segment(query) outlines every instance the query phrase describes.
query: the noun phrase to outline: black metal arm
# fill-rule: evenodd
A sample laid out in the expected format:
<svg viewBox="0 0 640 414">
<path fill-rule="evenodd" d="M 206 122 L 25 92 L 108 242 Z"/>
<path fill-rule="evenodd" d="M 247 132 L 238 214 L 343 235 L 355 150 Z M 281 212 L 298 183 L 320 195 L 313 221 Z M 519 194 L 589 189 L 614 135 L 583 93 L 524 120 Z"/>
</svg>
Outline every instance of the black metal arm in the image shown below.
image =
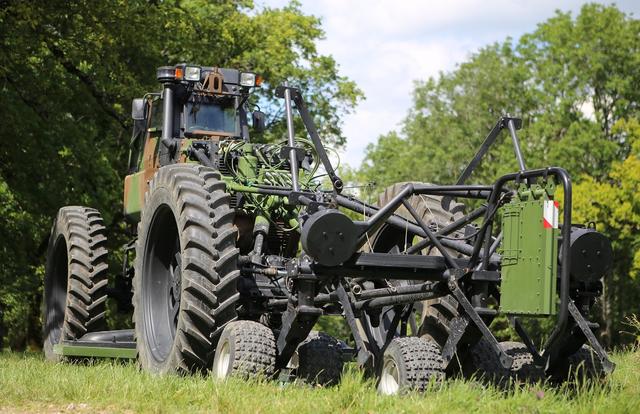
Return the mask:
<svg viewBox="0 0 640 414">
<path fill-rule="evenodd" d="M 292 98 L 308 133 L 322 163 L 332 183 L 335 192 L 339 194 L 343 188 L 343 182 L 337 175 L 328 157 L 318 133 L 313 120 L 309 112 L 299 89 L 291 86 L 281 85 L 276 88 L 276 96 L 281 97 L 285 97 L 285 90 L 289 90 L 291 98 Z"/>
</svg>

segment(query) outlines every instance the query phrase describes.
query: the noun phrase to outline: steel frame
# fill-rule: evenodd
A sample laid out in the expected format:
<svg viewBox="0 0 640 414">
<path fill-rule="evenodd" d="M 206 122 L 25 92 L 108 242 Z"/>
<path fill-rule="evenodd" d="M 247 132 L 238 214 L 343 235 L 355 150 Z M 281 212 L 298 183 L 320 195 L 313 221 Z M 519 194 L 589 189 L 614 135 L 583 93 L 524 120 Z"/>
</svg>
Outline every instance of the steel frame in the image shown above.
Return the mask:
<svg viewBox="0 0 640 414">
<path fill-rule="evenodd" d="M 465 329 L 471 324 L 490 343 L 505 368 L 511 367 L 512 359 L 504 353 L 487 325 L 497 312 L 481 305 L 481 301 L 470 302 L 459 285 L 499 284 L 499 256 L 495 254 L 500 238 L 491 236 L 498 208 L 514 194 L 507 184 L 533 183 L 537 178 L 545 181 L 551 177 L 562 184 L 564 193 L 561 238 L 569 241 L 571 232 L 572 187 L 570 177 L 564 169 L 556 167 L 527 170 L 516 133 L 522 124 L 521 120 L 507 116 L 499 119 L 455 185 L 408 184 L 387 204 L 379 208 L 341 194 L 342 182 L 331 165 L 299 90 L 285 85 L 278 88 L 279 95 L 293 100 L 333 185 L 333 193 L 325 208 L 341 207 L 369 217 L 364 221 L 355 222 L 358 233 L 356 252 L 364 245 L 368 237 L 384 225 L 395 226 L 424 239 L 401 254 L 354 253 L 351 259 L 338 266 L 323 266 L 306 257 L 293 261 L 286 272 L 296 292 L 285 299 L 272 299 L 267 303 L 271 311 L 283 310 L 283 327 L 277 340 L 281 364 L 289 360 L 291 347 L 288 342 L 303 339 L 322 311 L 318 306 L 334 302 L 340 305 L 354 336 L 359 365 L 371 368 L 393 336 L 398 326 L 408 324 L 408 311 L 416 301 L 452 294 L 460 305 L 461 317 L 457 322 Z M 588 324 L 579 321 L 579 316 L 569 312 L 573 303 L 569 296 L 570 264 L 568 242 L 561 245 L 560 308 L 555 327 L 541 355 L 530 345 L 537 361 L 546 361 L 547 369 L 558 361 L 556 349 L 563 343 L 558 339 L 568 334 L 568 327 L 577 325 L 589 340 L 595 339 L 592 333 L 583 331 Z M 491 185 L 468 185 L 464 184 L 504 128 L 510 132 L 520 171 L 502 176 Z M 415 195 L 443 196 L 443 205 L 456 198 L 485 200 L 486 204 L 436 232 L 432 231 L 408 201 Z M 382 346 L 376 343 L 360 312 L 389 306 L 397 311 L 390 324 L 386 340 Z M 369 280 L 384 279 L 422 280 L 422 284 L 406 286 L 401 289 L 372 289 L 348 293 L 344 283 L 358 276 Z M 259 186 L 260 193 L 289 198 L 291 203 L 318 209 L 318 194 L 293 189 Z M 443 238 L 481 217 L 482 221 L 472 245 Z M 461 336 L 450 337 L 443 351 L 447 363 L 452 359 Z M 594 346 L 596 352 L 608 370 L 613 367 L 601 346 Z M 440 253 L 440 257 L 415 255 L 431 245 Z M 518 325 L 517 331 L 528 345 L 532 343 L 522 325 Z M 394 213 L 402 206 L 410 213 L 411 221 Z M 450 249 L 465 254 L 469 259 L 455 259 L 450 253 Z M 320 294 L 318 286 L 333 286 L 333 292 Z M 291 164 L 292 174 L 297 174 L 296 166 Z"/>
<path fill-rule="evenodd" d="M 320 209 L 345 209 L 364 215 L 368 219 L 354 222 L 357 235 L 351 258 L 336 266 L 327 266 L 316 262 L 305 254 L 289 260 L 282 267 L 266 268 L 249 259 L 241 262 L 243 274 L 284 277 L 287 285 L 281 296 L 266 296 L 264 302 L 266 313 L 282 313 L 282 323 L 277 338 L 277 365 L 282 369 L 290 359 L 297 346 L 307 335 L 325 308 L 330 305 L 339 307 L 351 330 L 356 345 L 355 354 L 359 365 L 370 371 L 375 370 L 385 349 L 397 333 L 406 334 L 410 325 L 416 331 L 415 322 L 411 316 L 416 303 L 450 294 L 458 302 L 460 315 L 453 320 L 457 333 L 449 336 L 442 352 L 446 365 L 452 361 L 464 334 L 471 329 L 476 339 L 484 336 L 506 369 L 512 365 L 512 358 L 503 351 L 487 326 L 498 312 L 486 306 L 482 299 L 491 286 L 496 290 L 500 282 L 500 256 L 495 253 L 501 237 L 492 235 L 496 215 L 500 207 L 515 194 L 508 184 L 532 183 L 539 179 L 545 181 L 551 177 L 562 185 L 564 193 L 561 237 L 565 242 L 571 239 L 572 186 L 568 173 L 563 168 L 526 169 L 516 132 L 522 125 L 521 120 L 507 116 L 501 117 L 487 136 L 476 154 L 454 185 L 408 184 L 384 206 L 377 207 L 342 194 L 343 184 L 331 164 L 300 91 L 285 84 L 277 88 L 276 94 L 285 99 L 289 141 L 288 154 L 293 182 L 292 188 L 260 185 L 248 187 L 231 182 L 227 185 L 230 191 L 248 192 L 286 198 L 289 204 L 298 205 L 312 214 Z M 516 330 L 539 364 L 550 370 L 570 351 L 589 341 L 606 370 L 611 371 L 614 366 L 591 331 L 594 325 L 588 322 L 572 301 L 569 290 L 571 269 L 569 243 L 561 245 L 560 306 L 555 327 L 542 352 L 538 352 L 517 317 L 512 319 Z M 298 166 L 293 129 L 292 103 L 298 112 L 332 184 L 332 191 L 316 193 L 298 189 Z M 469 185 L 465 183 L 494 143 L 502 129 L 507 129 L 511 136 L 519 171 L 501 176 L 491 185 Z M 453 198 L 485 201 L 483 205 L 437 231 L 430 229 L 410 203 L 411 197 L 421 195 L 442 196 L 443 207 L 447 208 Z M 402 252 L 376 253 L 358 252 L 370 237 L 383 226 L 393 226 L 423 239 Z M 128 342 L 122 346 L 98 342 L 90 343 L 81 339 L 73 343 L 64 343 L 55 350 L 62 355 L 132 357 L 134 351 Z M 472 245 L 447 238 L 451 234 L 480 219 Z M 384 309 L 392 311 L 384 322 L 384 333 L 376 337 L 370 316 Z M 408 285 L 364 288 L 357 282 L 392 279 L 412 281 Z M 165 119 L 161 143 L 167 144 L 171 138 L 170 120 Z M 165 113 L 171 113 L 170 101 L 171 88 L 165 87 Z M 423 256 L 418 253 L 429 247 L 436 249 L 441 256 Z M 401 206 L 410 214 L 410 220 L 395 213 Z M 461 253 L 468 258 L 454 258 L 450 251 Z M 468 298 L 465 290 L 470 287 L 472 292 Z"/>
</svg>

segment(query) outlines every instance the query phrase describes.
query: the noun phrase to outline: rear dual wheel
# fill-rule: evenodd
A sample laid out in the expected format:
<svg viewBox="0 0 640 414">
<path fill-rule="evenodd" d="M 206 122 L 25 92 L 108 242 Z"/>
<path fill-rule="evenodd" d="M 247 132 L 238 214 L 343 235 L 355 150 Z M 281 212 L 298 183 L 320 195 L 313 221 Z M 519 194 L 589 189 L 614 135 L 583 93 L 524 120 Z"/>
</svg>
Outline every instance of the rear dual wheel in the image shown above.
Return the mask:
<svg viewBox="0 0 640 414">
<path fill-rule="evenodd" d="M 213 364 L 212 375 L 219 380 L 232 376 L 243 378 L 250 378 L 258 376 L 270 378 L 276 374 L 276 342 L 273 330 L 255 321 L 235 321 L 228 324 L 225 328 L 218 343 Z M 300 343 L 290 363 L 290 367 L 294 370 L 297 378 L 305 383 L 324 386 L 330 386 L 338 383 L 342 374 L 343 364 L 342 348 L 338 340 L 323 332 L 312 331 L 304 341 Z"/>
<path fill-rule="evenodd" d="M 344 360 L 341 342 L 324 332 L 315 331 L 311 331 L 305 340 L 299 344 L 291 360 L 290 364 L 294 367 L 296 376 L 300 380 L 308 384 L 324 386 L 328 386 L 335 385 L 340 382 L 344 364 Z"/>
<path fill-rule="evenodd" d="M 500 385 L 507 385 L 512 381 L 532 383 L 545 381 L 547 376 L 542 368 L 535 365 L 533 356 L 523 343 L 507 341 L 499 343 L 501 347 L 514 360 L 511 369 L 505 369 L 501 364 L 496 354 L 485 340 L 481 339 L 477 345 L 471 349 L 469 357 L 470 366 L 475 370 L 467 372 L 481 379 Z M 549 374 L 548 379 L 555 383 L 595 381 L 605 379 L 606 373 L 602 364 L 593 350 L 588 345 L 584 345 L 568 357 Z"/>
<path fill-rule="evenodd" d="M 233 225 L 234 212 L 230 207 L 225 185 L 217 171 L 199 165 L 177 164 L 160 168 L 152 180 L 145 198 L 145 204 L 139 225 L 133 286 L 134 321 L 139 363 L 145 370 L 156 373 L 187 372 L 207 369 L 211 363 L 217 340 L 226 324 L 236 319 L 237 283 L 239 276 L 237 261 L 238 250 L 235 245 L 237 232 Z"/>
<path fill-rule="evenodd" d="M 80 339 L 85 333 L 102 329 L 105 325 L 107 274 L 108 269 L 105 228 L 102 217 L 98 211 L 92 208 L 77 206 L 68 206 L 60 209 L 54 222 L 49 240 L 45 270 L 43 320 L 44 353 L 47 360 L 57 361 L 61 357 L 54 352 L 54 346 L 65 340 Z"/>
</svg>

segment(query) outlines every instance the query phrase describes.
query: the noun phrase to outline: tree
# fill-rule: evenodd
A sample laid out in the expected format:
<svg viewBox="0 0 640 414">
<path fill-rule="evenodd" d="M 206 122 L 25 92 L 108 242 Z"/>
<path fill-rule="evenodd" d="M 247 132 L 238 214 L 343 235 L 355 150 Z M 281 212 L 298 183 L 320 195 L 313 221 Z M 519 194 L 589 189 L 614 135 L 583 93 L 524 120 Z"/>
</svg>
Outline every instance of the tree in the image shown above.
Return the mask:
<svg viewBox="0 0 640 414">
<path fill-rule="evenodd" d="M 624 138 L 625 144 L 629 146 L 631 152 L 624 160 L 614 162 L 606 179 L 598 180 L 586 175 L 574 189 L 574 217 L 579 222 L 595 221 L 599 225 L 599 229 L 612 239 L 614 250 L 614 271 L 606 282 L 601 311 L 608 341 L 615 343 L 633 338 L 623 338 L 620 331 L 624 322 L 633 315 L 640 315 L 640 290 L 637 283 L 640 278 L 640 199 L 638 195 L 640 191 L 640 121 L 634 118 L 627 120 L 619 120 L 611 128 L 612 133 Z"/>
<path fill-rule="evenodd" d="M 606 281 L 607 292 L 603 316 L 610 340 L 617 342 L 625 309 L 636 312 L 640 289 L 628 276 L 637 274 L 638 229 L 640 224 L 634 195 L 637 191 L 637 155 L 633 155 L 634 120 L 639 118 L 640 68 L 640 21 L 611 6 L 587 4 L 576 17 L 560 12 L 515 42 L 510 39 L 483 48 L 451 72 L 415 84 L 413 105 L 399 132 L 391 131 L 367 148 L 365 161 L 352 180 L 362 183 L 375 181 L 381 189 L 392 182 L 414 180 L 438 183 L 454 182 L 500 115 L 506 112 L 523 118 L 524 129 L 519 132 L 527 166 L 531 168 L 558 165 L 567 169 L 576 183 L 576 220 L 602 222 L 603 231 L 613 239 L 616 262 L 615 275 Z M 468 182 L 491 182 L 502 174 L 518 169 L 509 139 L 505 134 Z"/>
<path fill-rule="evenodd" d="M 317 53 L 315 44 L 323 35 L 319 19 L 302 13 L 296 1 L 281 9 L 256 9 L 251 1 L 219 1 L 189 0 L 170 2 L 126 1 L 51 0 L 34 2 L 4 1 L 0 14 L 0 125 L 0 235 L 0 301 L 10 345 L 20 348 L 39 335 L 38 320 L 44 244 L 52 218 L 59 207 L 66 205 L 87 205 L 100 209 L 111 228 L 111 251 L 118 252 L 124 229 L 117 225 L 122 209 L 122 181 L 125 170 L 131 126 L 128 115 L 131 99 L 160 88 L 155 78 L 155 68 L 164 65 L 188 62 L 253 70 L 263 75 L 267 81 L 259 102 L 266 112 L 276 112 L 280 104 L 273 96 L 273 89 L 285 79 L 303 88 L 306 97 L 312 97 L 310 105 L 313 115 L 322 122 L 321 134 L 338 145 L 344 142 L 340 120 L 362 95 L 354 83 L 339 75 L 334 59 Z M 264 139 L 279 139 L 281 126 L 274 117 L 272 130 Z M 112 268 L 119 269 L 117 253 Z"/>
<path fill-rule="evenodd" d="M 500 115 L 506 112 L 523 118 L 524 128 L 520 133 L 529 166 L 560 164 L 567 167 L 574 176 L 585 174 L 600 178 L 605 177 L 612 161 L 624 159 L 630 147 L 611 127 L 617 120 L 638 114 L 639 55 L 640 22 L 626 15 L 614 7 L 590 4 L 585 6 L 574 20 L 569 13 L 557 12 L 556 16 L 540 24 L 535 32 L 525 35 L 515 44 L 511 39 L 483 48 L 452 72 L 416 83 L 413 108 L 403 123 L 401 133 L 391 132 L 369 147 L 359 176 L 365 181 L 376 176 L 378 183 L 387 184 L 403 176 L 441 182 L 454 180 Z M 494 179 L 495 175 L 516 168 L 509 143 L 504 144 L 484 164 L 475 176 L 477 180 Z M 388 145 L 400 145 L 404 148 L 396 162 L 399 169 L 376 161 L 384 158 Z M 386 172 L 393 169 L 393 175 L 387 178 Z"/>
</svg>

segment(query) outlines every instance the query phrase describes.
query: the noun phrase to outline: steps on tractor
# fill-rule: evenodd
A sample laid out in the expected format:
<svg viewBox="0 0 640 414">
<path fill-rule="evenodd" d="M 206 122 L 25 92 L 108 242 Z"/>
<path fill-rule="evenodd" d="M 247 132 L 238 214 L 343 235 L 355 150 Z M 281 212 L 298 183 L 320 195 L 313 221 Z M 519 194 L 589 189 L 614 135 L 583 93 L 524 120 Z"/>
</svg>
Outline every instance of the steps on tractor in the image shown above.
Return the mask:
<svg viewBox="0 0 640 414">
<path fill-rule="evenodd" d="M 135 359 L 137 354 L 133 328 L 123 330 L 101 331 L 87 333 L 80 338 L 75 340 L 64 340 L 54 346 L 54 353 L 62 356 L 73 357 L 95 357 L 110 358 Z"/>
</svg>

